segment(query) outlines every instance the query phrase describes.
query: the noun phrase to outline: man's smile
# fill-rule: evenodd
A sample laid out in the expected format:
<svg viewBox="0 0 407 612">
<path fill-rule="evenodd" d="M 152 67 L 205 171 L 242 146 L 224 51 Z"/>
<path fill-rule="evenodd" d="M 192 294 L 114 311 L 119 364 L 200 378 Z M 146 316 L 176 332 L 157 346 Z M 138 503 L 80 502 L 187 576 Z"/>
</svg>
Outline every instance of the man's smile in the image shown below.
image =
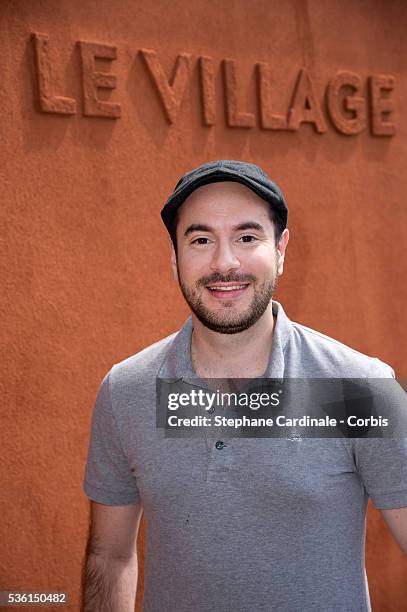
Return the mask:
<svg viewBox="0 0 407 612">
<path fill-rule="evenodd" d="M 227 298 L 227 299 L 240 297 L 245 291 L 249 285 L 249 283 L 244 283 L 238 284 L 235 282 L 233 283 L 219 283 L 211 285 L 207 285 L 206 287 L 210 292 L 212 296 L 218 298 L 223 299 Z"/>
</svg>

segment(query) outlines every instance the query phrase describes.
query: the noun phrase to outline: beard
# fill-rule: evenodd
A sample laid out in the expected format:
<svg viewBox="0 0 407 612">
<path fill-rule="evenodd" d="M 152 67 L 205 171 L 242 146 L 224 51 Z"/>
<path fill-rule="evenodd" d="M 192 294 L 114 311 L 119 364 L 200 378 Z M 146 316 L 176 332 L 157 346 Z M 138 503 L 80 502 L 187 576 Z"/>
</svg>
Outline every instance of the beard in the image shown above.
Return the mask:
<svg viewBox="0 0 407 612">
<path fill-rule="evenodd" d="M 224 276 L 218 273 L 200 279 L 194 287 L 188 287 L 182 282 L 178 269 L 179 284 L 184 297 L 191 310 L 203 325 L 213 331 L 224 334 L 233 334 L 241 332 L 249 328 L 257 322 L 267 309 L 277 285 L 277 273 L 275 269 L 272 278 L 265 280 L 259 287 L 255 286 L 257 279 L 254 275 L 245 275 L 237 276 L 233 274 Z M 201 297 L 206 285 L 218 282 L 235 282 L 239 284 L 253 282 L 254 293 L 252 301 L 245 311 L 238 313 L 233 313 L 234 301 L 227 301 L 227 297 L 222 303 L 220 311 L 212 311 L 204 305 Z"/>
</svg>

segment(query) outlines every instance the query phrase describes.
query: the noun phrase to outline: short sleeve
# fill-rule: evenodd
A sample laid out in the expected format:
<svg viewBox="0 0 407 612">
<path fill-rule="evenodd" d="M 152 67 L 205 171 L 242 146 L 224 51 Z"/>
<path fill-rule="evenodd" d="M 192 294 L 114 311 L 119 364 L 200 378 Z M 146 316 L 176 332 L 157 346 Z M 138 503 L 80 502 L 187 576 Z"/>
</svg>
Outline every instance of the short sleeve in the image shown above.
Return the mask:
<svg viewBox="0 0 407 612">
<path fill-rule="evenodd" d="M 355 458 L 357 470 L 362 480 L 366 491 L 376 508 L 383 509 L 401 508 L 407 506 L 407 438 L 393 439 L 375 439 L 360 439 L 354 440 L 355 446 Z"/>
<path fill-rule="evenodd" d="M 384 377 L 380 379 L 371 379 L 371 384 L 376 386 L 375 395 L 377 402 L 377 414 L 383 413 L 393 421 L 393 430 L 397 434 L 392 438 L 362 438 L 353 440 L 355 461 L 357 470 L 363 482 L 366 491 L 377 509 L 388 509 L 399 508 L 407 506 L 407 436 L 407 417 L 406 396 L 404 391 L 397 381 L 388 379 L 394 377 L 394 371 L 388 366 L 389 370 L 385 371 L 382 366 L 387 364 L 380 364 L 380 370 L 375 370 L 374 375 Z"/>
<path fill-rule="evenodd" d="M 109 385 L 109 372 L 104 379 L 100 387 L 94 404 L 91 425 L 91 429 L 87 460 L 83 484 L 83 490 L 88 497 L 97 502 L 109 505 L 124 505 L 141 501 L 135 478 L 131 470 L 126 456 L 123 450 L 112 406 Z"/>
<path fill-rule="evenodd" d="M 377 358 L 371 358 L 371 362 L 368 375 L 369 378 L 394 378 L 396 377 L 394 369 L 388 364 L 384 362 Z"/>
</svg>

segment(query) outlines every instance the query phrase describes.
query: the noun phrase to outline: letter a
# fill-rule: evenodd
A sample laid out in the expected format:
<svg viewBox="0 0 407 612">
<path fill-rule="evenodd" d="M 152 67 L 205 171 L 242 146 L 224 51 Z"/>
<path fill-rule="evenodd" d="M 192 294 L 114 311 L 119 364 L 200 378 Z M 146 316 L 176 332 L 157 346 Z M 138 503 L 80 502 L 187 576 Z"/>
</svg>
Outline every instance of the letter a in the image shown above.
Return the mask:
<svg viewBox="0 0 407 612">
<path fill-rule="evenodd" d="M 314 93 L 312 81 L 306 70 L 302 69 L 299 74 L 297 82 L 294 91 L 291 107 L 289 111 L 288 124 L 288 129 L 293 130 L 297 130 L 302 122 L 314 123 L 314 128 L 317 132 L 322 133 L 326 132 L 327 128 L 325 122 L 321 109 Z"/>
</svg>

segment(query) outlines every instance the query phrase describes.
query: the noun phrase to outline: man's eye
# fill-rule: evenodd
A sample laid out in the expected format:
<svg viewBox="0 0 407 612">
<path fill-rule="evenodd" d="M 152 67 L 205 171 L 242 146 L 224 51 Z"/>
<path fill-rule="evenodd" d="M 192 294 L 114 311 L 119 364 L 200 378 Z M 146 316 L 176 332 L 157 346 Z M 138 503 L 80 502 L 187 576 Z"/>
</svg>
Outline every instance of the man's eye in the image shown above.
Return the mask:
<svg viewBox="0 0 407 612">
<path fill-rule="evenodd" d="M 204 237 L 199 237 L 195 239 L 190 243 L 193 244 L 204 245 L 208 243 L 208 238 Z"/>
<path fill-rule="evenodd" d="M 239 238 L 239 240 L 243 242 L 248 243 L 252 242 L 257 241 L 257 238 L 255 236 L 251 235 L 244 235 Z"/>
</svg>

